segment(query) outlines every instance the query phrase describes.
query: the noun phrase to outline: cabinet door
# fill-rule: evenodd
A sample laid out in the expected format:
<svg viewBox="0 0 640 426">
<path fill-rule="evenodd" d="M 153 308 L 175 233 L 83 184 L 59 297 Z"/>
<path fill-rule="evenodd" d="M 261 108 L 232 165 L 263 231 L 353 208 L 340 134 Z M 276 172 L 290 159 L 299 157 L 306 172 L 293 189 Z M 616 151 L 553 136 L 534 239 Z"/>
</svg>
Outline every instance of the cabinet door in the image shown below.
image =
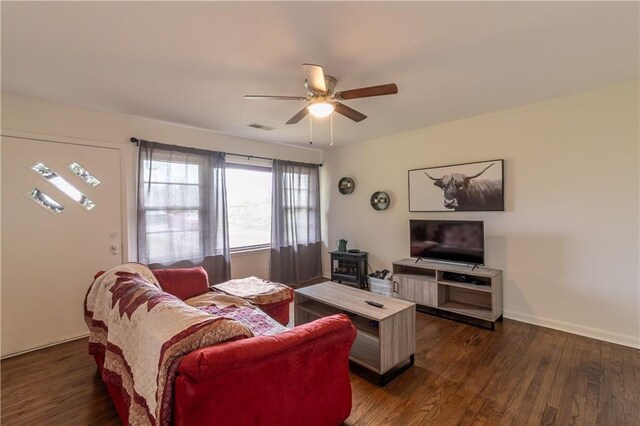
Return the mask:
<svg viewBox="0 0 640 426">
<path fill-rule="evenodd" d="M 393 277 L 397 284 L 395 291 L 394 296 L 402 299 L 410 301 L 414 301 L 415 285 L 415 280 L 400 276 Z"/>
<path fill-rule="evenodd" d="M 414 302 L 421 305 L 428 306 L 437 306 L 437 283 L 417 278 L 410 278 L 402 276 L 395 276 L 394 279 L 397 284 L 396 289 L 395 297 Z"/>
<path fill-rule="evenodd" d="M 414 302 L 426 306 L 437 306 L 437 283 L 429 281 L 417 280 L 411 280 L 414 281 Z"/>
</svg>

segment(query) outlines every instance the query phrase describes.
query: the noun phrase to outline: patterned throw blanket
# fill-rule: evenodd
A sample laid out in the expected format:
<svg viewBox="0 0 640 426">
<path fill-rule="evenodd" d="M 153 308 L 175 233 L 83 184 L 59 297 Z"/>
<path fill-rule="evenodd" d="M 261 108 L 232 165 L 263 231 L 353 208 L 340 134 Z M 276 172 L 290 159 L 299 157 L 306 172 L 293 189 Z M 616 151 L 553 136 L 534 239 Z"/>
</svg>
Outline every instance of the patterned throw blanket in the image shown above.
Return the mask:
<svg viewBox="0 0 640 426">
<path fill-rule="evenodd" d="M 145 265 L 130 263 L 115 268 L 98 277 L 90 287 L 85 300 L 85 320 L 90 330 L 89 354 L 104 356 L 103 377 L 106 382 L 122 389 L 124 399 L 129 408 L 129 423 L 135 425 L 163 425 L 171 423 L 172 387 L 180 357 L 194 350 L 233 339 L 250 337 L 254 334 L 245 324 L 224 317 L 220 309 L 232 310 L 232 306 L 246 307 L 247 302 L 225 295 L 211 296 L 198 307 L 190 306 L 179 299 L 162 291 L 151 271 Z"/>
<path fill-rule="evenodd" d="M 289 330 L 280 324 L 254 305 L 239 298 L 214 292 L 209 292 L 184 301 L 189 305 L 195 307 L 211 314 L 216 315 L 235 320 L 247 326 L 255 336 L 269 335 L 273 335 Z"/>
</svg>

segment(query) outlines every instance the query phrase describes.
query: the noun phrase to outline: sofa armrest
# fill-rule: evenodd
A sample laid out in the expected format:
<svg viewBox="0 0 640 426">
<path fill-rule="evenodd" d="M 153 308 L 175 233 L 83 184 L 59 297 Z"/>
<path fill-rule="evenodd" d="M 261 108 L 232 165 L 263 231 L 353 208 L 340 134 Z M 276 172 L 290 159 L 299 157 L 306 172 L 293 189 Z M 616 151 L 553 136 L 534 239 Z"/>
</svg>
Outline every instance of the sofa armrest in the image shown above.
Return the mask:
<svg viewBox="0 0 640 426">
<path fill-rule="evenodd" d="M 193 351 L 184 357 L 178 368 L 178 374 L 186 375 L 195 381 L 204 381 L 209 380 L 220 374 L 224 374 L 286 353 L 290 353 L 302 344 L 314 344 L 314 341 L 321 340 L 324 347 L 330 347 L 340 342 L 346 342 L 350 348 L 355 338 L 356 331 L 348 317 L 342 314 L 322 318 L 273 336 L 261 336 L 227 342 Z"/>
<path fill-rule="evenodd" d="M 152 269 L 152 273 L 158 281 L 162 290 L 179 298 L 184 301 L 190 298 L 198 296 L 209 291 L 209 285 L 207 273 L 203 267 L 199 267 L 168 269 Z"/>
</svg>

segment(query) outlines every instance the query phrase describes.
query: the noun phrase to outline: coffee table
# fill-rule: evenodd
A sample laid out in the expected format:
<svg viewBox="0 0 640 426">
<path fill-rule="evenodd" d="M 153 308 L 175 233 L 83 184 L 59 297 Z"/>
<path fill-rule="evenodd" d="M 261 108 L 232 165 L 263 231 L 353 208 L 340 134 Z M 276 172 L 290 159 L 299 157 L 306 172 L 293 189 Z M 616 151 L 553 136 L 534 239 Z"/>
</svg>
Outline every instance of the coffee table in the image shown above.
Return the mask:
<svg viewBox="0 0 640 426">
<path fill-rule="evenodd" d="M 416 304 L 408 301 L 380 295 L 367 291 L 349 287 L 328 281 L 326 282 L 294 290 L 294 313 L 296 326 L 312 321 L 318 318 L 343 313 L 349 316 L 357 331 L 357 335 L 350 353 L 350 360 L 378 374 L 378 383 L 382 386 L 413 365 L 416 347 L 415 332 Z M 365 303 L 366 299 L 383 304 L 382 309 Z"/>
</svg>

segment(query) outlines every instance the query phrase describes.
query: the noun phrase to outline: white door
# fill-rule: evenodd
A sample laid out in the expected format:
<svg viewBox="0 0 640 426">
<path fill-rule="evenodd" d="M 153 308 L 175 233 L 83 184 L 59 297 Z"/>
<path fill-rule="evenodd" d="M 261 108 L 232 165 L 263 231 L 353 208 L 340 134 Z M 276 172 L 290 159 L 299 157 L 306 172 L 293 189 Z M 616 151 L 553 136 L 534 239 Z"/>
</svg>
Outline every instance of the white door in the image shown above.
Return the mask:
<svg viewBox="0 0 640 426">
<path fill-rule="evenodd" d="M 1 282 L 2 356 L 85 335 L 88 331 L 83 318 L 83 299 L 96 271 L 109 269 L 122 262 L 121 190 L 119 150 L 106 148 L 9 137 L 2 137 L 0 145 L 1 153 Z M 93 187 L 69 168 L 75 162 L 101 182 Z M 54 182 L 65 184 L 71 196 L 66 195 Z"/>
</svg>

